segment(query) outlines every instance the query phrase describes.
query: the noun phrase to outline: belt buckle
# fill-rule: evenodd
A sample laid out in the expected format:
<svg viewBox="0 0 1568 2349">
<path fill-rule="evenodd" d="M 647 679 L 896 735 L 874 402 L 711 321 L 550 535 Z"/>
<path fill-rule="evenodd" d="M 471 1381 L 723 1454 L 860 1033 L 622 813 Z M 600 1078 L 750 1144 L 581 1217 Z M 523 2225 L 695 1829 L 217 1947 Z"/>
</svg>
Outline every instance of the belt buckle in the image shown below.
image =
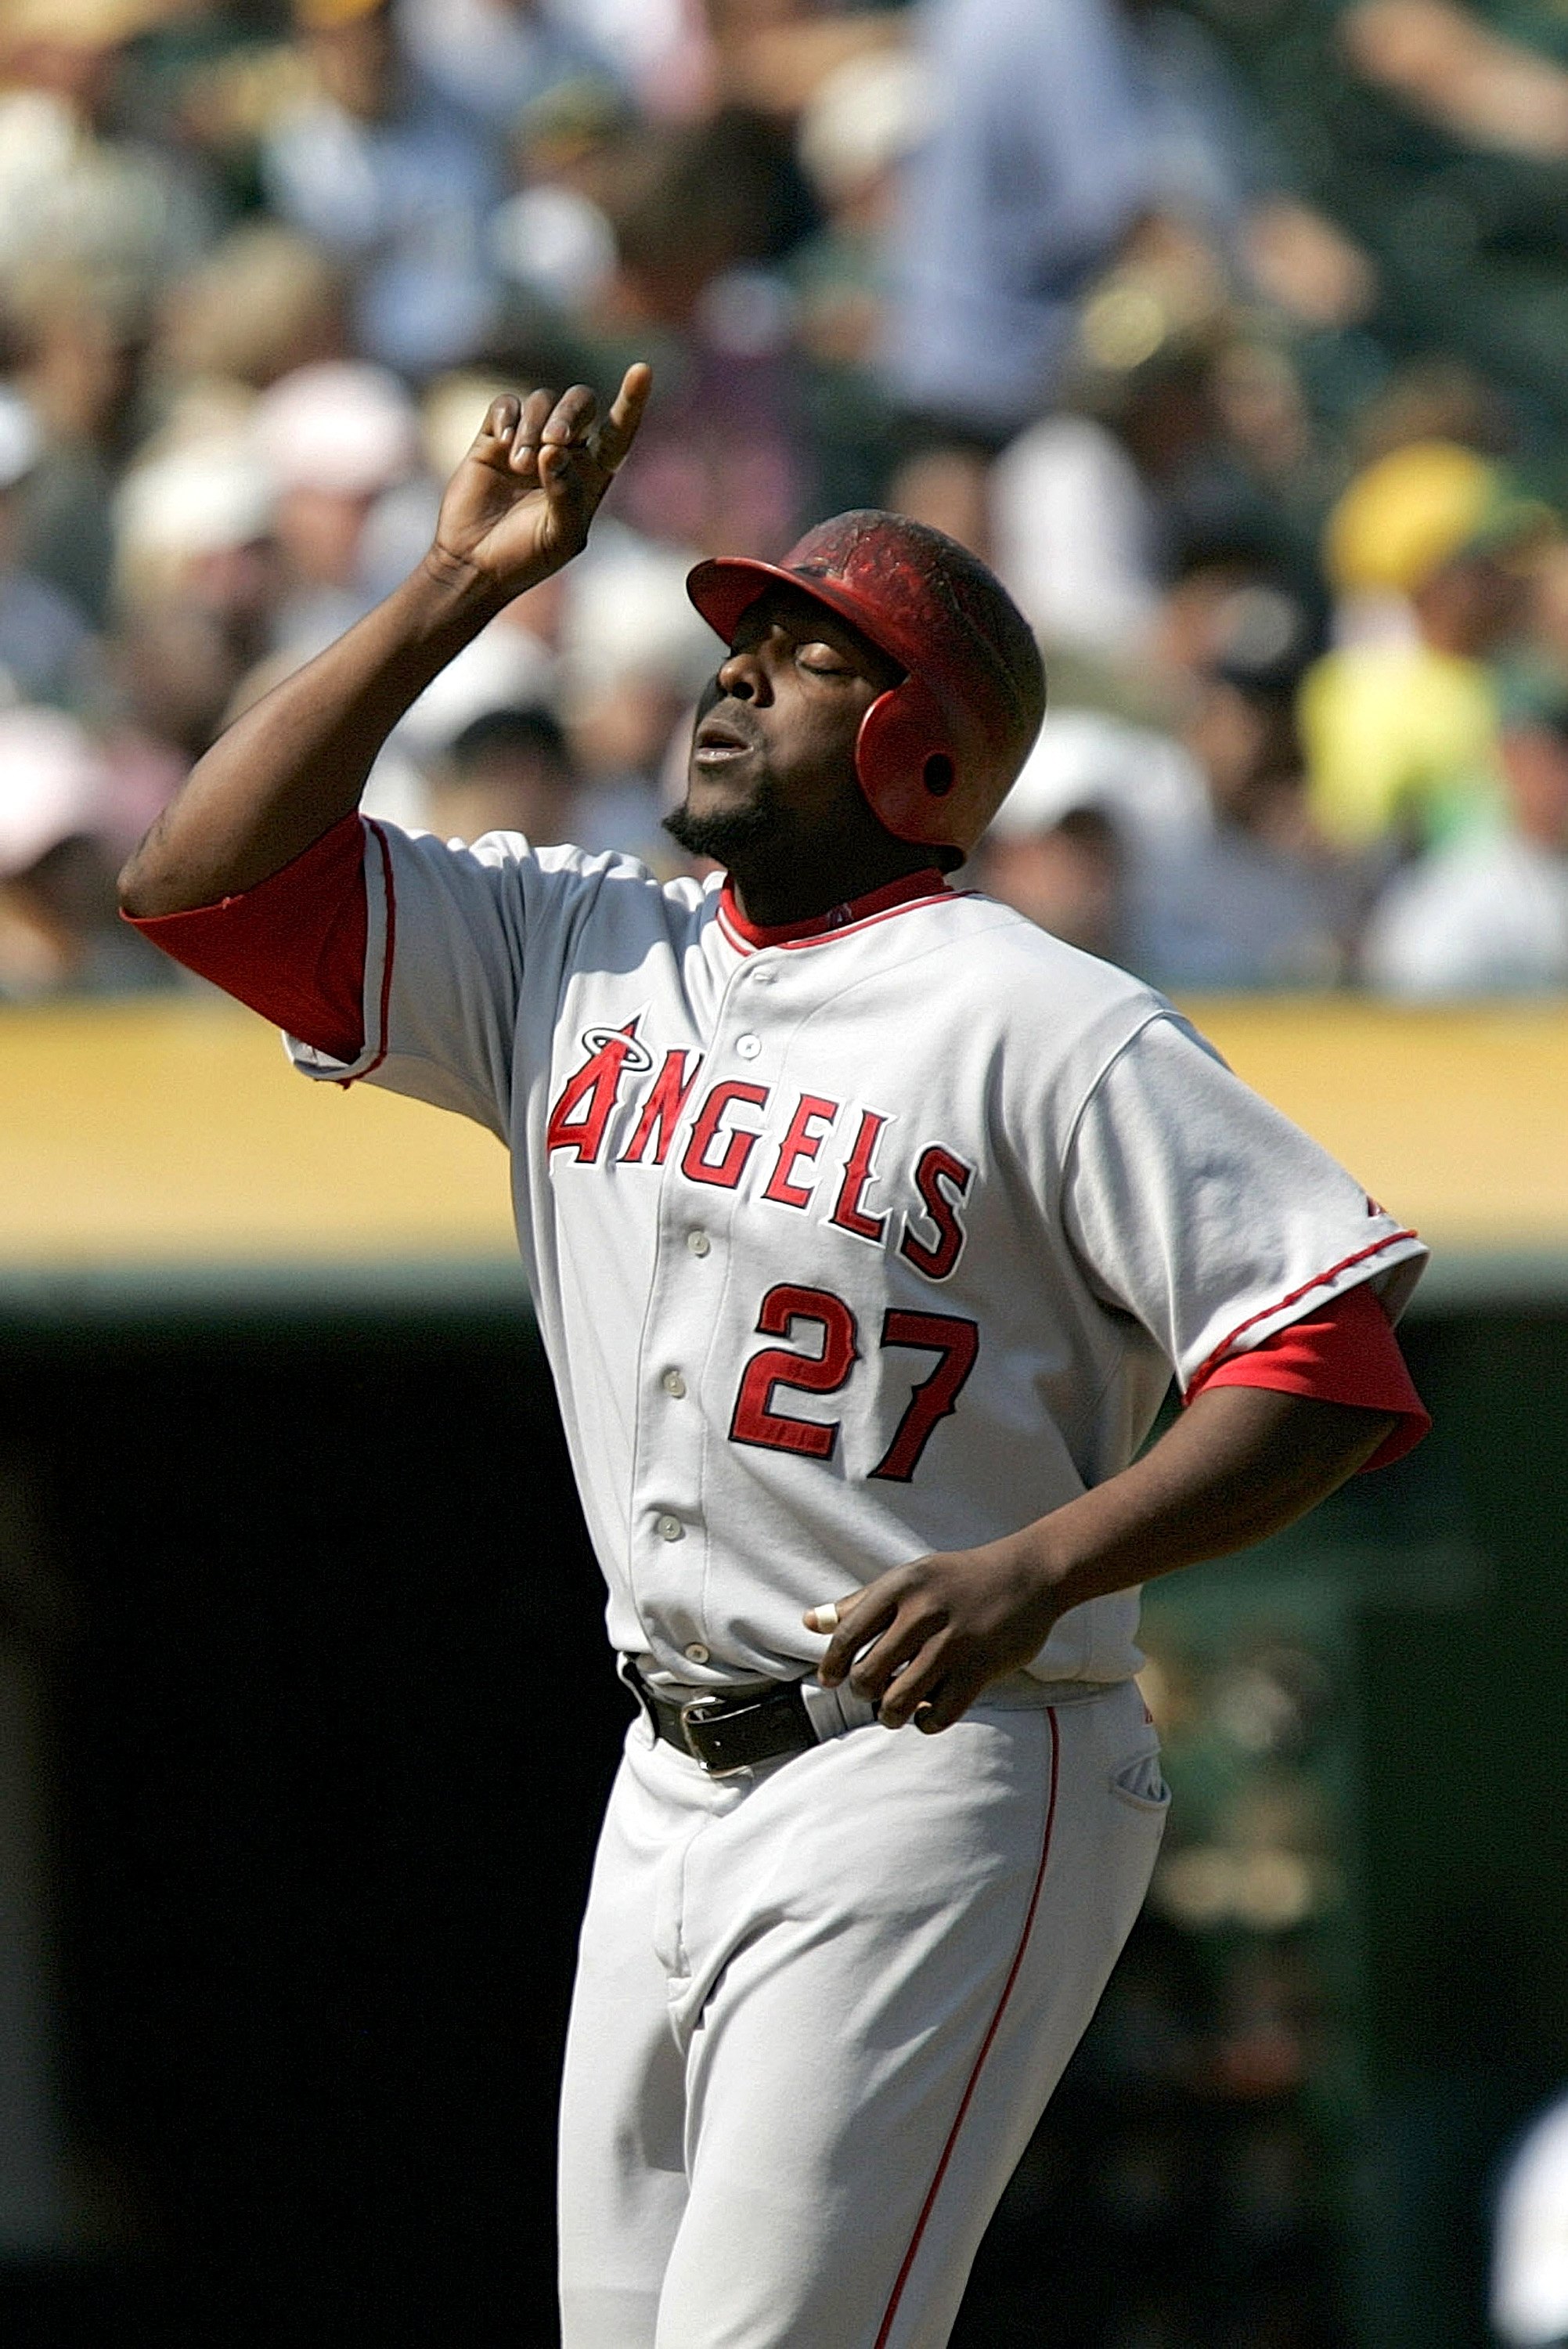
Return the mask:
<svg viewBox="0 0 1568 2349">
<path fill-rule="evenodd" d="M 713 1758 L 701 1743 L 700 1731 L 707 1723 L 718 1723 L 737 1709 L 727 1699 L 716 1692 L 700 1695 L 681 1705 L 679 1712 L 681 1733 L 688 1754 L 708 1776 L 717 1779 L 739 1775 L 754 1765 L 743 1760 L 725 1764 Z"/>
</svg>

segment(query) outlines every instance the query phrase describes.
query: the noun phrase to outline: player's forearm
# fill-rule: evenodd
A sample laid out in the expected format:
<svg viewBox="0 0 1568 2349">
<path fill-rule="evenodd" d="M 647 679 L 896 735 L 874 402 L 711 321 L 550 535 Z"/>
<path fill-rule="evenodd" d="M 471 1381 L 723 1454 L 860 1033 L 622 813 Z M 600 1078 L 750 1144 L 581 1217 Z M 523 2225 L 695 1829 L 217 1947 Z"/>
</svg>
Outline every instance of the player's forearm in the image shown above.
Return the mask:
<svg viewBox="0 0 1568 2349">
<path fill-rule="evenodd" d="M 477 576 L 429 556 L 387 599 L 309 664 L 284 680 L 232 724 L 204 756 L 132 856 L 119 878 L 124 910 L 139 917 L 184 911 L 245 891 L 282 868 L 356 806 L 372 766 L 393 727 L 438 673 L 494 616 L 499 599 Z"/>
<path fill-rule="evenodd" d="M 356 807 L 376 757 L 394 725 L 438 673 L 505 604 L 555 572 L 584 544 L 594 512 L 634 438 L 651 390 L 651 371 L 640 361 L 627 370 L 609 414 L 601 421 L 589 387 L 497 397 L 443 497 L 434 543 L 421 565 L 376 611 L 246 713 L 208 752 L 125 868 L 120 883 L 124 910 L 139 918 L 185 912 L 252 889 L 296 858 Z"/>
<path fill-rule="evenodd" d="M 1140 1462 L 1016 1534 L 970 1551 L 932 1554 L 893 1569 L 847 1599 L 807 1613 L 807 1628 L 832 1635 L 817 1671 L 826 1686 L 849 1678 L 856 1692 L 876 1701 L 889 1728 L 914 1719 L 926 1730 L 950 1726 L 988 1682 L 1026 1664 L 1068 1609 L 1201 1560 L 1222 1556 L 1281 1529 L 1325 1497 L 1375 1454 L 1395 1424 L 1395 1414 L 1255 1388 L 1208 1388 Z"/>
<path fill-rule="evenodd" d="M 1118 1591 L 1203 1559 L 1225 1556 L 1283 1529 L 1318 1504 L 1371 1458 L 1396 1423 L 1392 1414 L 1255 1387 L 1212 1388 L 1202 1394 L 1147 1454 L 1126 1470 L 1015 1536 L 1020 1560 L 1038 1583 L 1052 1617 L 1087 1600 Z"/>
</svg>

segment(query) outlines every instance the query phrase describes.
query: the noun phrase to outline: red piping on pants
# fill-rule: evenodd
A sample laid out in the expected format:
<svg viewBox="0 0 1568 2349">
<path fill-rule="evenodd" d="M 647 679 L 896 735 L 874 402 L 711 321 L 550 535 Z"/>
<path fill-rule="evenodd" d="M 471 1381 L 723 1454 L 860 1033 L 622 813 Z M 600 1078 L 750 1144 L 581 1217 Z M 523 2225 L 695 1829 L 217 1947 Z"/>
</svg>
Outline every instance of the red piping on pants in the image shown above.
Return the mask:
<svg viewBox="0 0 1568 2349">
<path fill-rule="evenodd" d="M 1059 1733 L 1055 1707 L 1047 1711 L 1052 1738 L 1049 1790 L 1041 1854 L 1016 1950 L 994 2014 L 976 2057 L 896 2278 L 873 2347 L 886 2349 L 907 2282 L 988 2054 L 1005 2015 L 1031 1935 L 1050 1851 L 1059 1773 Z"/>
</svg>

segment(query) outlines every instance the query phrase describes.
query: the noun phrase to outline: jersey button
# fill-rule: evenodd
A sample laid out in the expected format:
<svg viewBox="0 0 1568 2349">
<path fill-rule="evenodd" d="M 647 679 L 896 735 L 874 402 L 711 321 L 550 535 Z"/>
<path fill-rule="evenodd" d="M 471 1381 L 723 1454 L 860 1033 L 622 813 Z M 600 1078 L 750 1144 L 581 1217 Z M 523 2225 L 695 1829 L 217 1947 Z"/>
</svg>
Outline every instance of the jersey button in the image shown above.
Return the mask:
<svg viewBox="0 0 1568 2349">
<path fill-rule="evenodd" d="M 685 1657 L 694 1664 L 706 1665 L 710 1660 L 710 1651 L 700 1642 L 695 1642 L 686 1646 L 684 1651 Z"/>
<path fill-rule="evenodd" d="M 735 1047 L 737 1057 L 742 1061 L 750 1061 L 758 1058 L 762 1049 L 760 1040 L 754 1033 L 743 1033 L 737 1040 Z"/>
<path fill-rule="evenodd" d="M 707 1234 L 699 1228 L 687 1232 L 686 1244 L 688 1250 L 695 1257 L 706 1257 L 710 1251 L 711 1242 Z"/>
<path fill-rule="evenodd" d="M 674 1542 L 683 1538 L 686 1529 L 679 1517 L 670 1513 L 663 1513 L 656 1518 L 656 1529 L 661 1537 L 667 1542 Z"/>
<path fill-rule="evenodd" d="M 663 1374 L 661 1383 L 665 1393 L 673 1399 L 683 1399 L 687 1392 L 686 1383 L 682 1374 L 677 1370 L 671 1368 Z"/>
</svg>

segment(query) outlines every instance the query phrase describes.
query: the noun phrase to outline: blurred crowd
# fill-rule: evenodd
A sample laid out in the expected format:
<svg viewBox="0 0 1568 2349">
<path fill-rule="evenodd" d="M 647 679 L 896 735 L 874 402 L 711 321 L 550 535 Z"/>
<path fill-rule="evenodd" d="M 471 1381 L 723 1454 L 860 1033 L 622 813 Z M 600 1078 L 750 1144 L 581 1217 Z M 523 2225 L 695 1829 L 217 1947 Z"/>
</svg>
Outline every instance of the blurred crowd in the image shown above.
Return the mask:
<svg viewBox="0 0 1568 2349">
<path fill-rule="evenodd" d="M 995 563 L 1039 633 L 1051 675 L 1053 715 L 969 877 L 1052 930 L 1174 990 L 1365 987 L 1409 999 L 1568 987 L 1568 33 L 1559 12 L 1406 0 L 5 0 L 0 8 L 0 1001 L 191 984 L 113 916 L 113 870 L 224 721 L 369 606 L 421 554 L 448 476 L 498 388 L 615 379 L 629 357 L 654 360 L 656 404 L 585 556 L 505 612 L 413 708 L 372 778 L 373 811 L 465 839 L 496 826 L 680 865 L 659 821 L 682 776 L 691 709 L 715 651 L 681 585 L 697 555 L 781 552 L 809 522 L 853 504 L 890 504 L 945 527 Z"/>
</svg>

